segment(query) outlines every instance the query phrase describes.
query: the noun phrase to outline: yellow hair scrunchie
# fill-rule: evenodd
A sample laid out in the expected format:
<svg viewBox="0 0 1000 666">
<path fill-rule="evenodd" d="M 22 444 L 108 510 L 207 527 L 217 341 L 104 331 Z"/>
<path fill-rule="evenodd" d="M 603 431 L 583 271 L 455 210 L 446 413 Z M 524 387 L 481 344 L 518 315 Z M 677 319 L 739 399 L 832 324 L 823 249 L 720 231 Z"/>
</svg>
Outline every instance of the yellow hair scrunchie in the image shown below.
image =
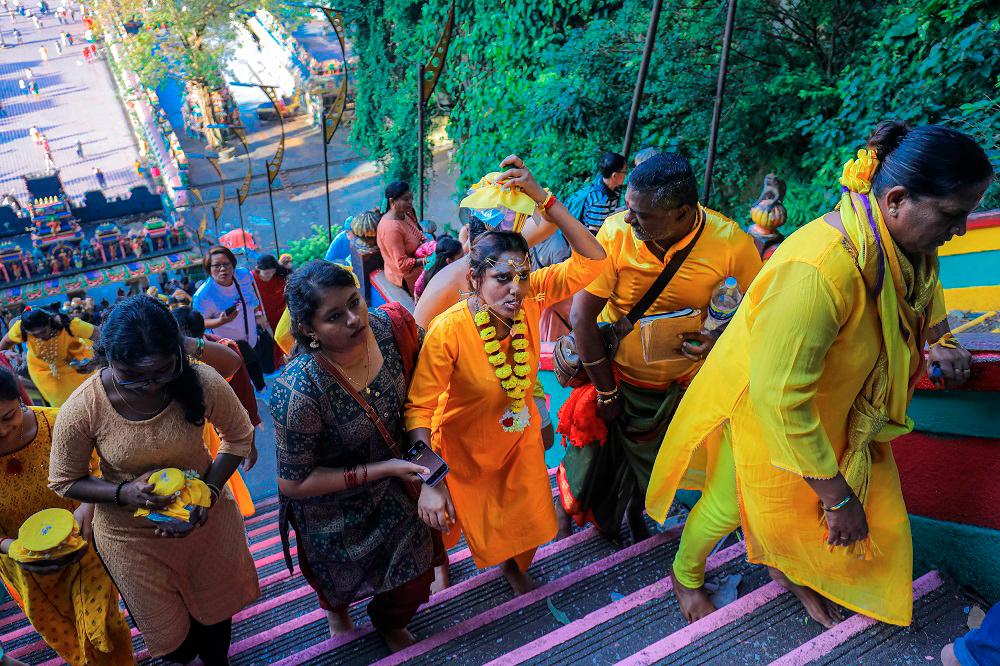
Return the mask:
<svg viewBox="0 0 1000 666">
<path fill-rule="evenodd" d="M 880 164 L 874 149 L 862 149 L 857 151 L 857 157 L 845 163 L 840 181 L 841 185 L 854 192 L 861 194 L 866 194 L 871 191 L 873 175 Z"/>
</svg>

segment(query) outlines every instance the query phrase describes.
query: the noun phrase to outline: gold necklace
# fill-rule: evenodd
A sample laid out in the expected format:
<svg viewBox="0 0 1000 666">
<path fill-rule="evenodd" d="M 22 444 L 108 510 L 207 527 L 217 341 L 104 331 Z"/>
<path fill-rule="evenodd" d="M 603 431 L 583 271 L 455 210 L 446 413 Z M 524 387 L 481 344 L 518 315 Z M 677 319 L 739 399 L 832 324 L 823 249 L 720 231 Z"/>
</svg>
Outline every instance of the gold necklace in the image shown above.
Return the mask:
<svg viewBox="0 0 1000 666">
<path fill-rule="evenodd" d="M 144 411 L 136 408 L 126 400 L 119 388 L 116 380 L 112 371 L 112 383 L 116 393 L 127 408 L 136 413 L 145 416 L 154 416 L 161 412 L 164 407 L 164 402 L 161 398 L 161 403 L 158 408 L 151 412 Z"/>
<path fill-rule="evenodd" d="M 49 366 L 50 372 L 54 378 L 58 378 L 59 374 L 57 365 L 59 350 L 59 332 L 50 338 L 44 339 L 32 336 L 35 341 L 36 355 Z"/>
<path fill-rule="evenodd" d="M 361 388 L 367 397 L 371 391 L 368 383 L 370 368 L 370 345 L 366 331 L 365 336 L 365 347 L 364 382 L 359 382 L 346 372 L 345 367 L 325 354 L 323 351 L 318 352 L 323 355 L 326 359 L 336 366 L 340 371 L 355 388 Z"/>
</svg>

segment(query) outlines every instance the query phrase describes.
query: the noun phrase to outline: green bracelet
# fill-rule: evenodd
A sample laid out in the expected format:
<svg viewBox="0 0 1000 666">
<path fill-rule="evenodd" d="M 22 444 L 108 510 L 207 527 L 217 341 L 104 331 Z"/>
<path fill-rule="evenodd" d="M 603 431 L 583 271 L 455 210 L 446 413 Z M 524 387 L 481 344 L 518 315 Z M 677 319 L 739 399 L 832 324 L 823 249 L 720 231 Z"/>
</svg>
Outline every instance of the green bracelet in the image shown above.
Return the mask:
<svg viewBox="0 0 1000 666">
<path fill-rule="evenodd" d="M 838 502 L 831 507 L 823 507 L 824 511 L 831 512 L 839 511 L 853 499 L 854 495 L 852 494 L 847 496 L 843 499 Z"/>
</svg>

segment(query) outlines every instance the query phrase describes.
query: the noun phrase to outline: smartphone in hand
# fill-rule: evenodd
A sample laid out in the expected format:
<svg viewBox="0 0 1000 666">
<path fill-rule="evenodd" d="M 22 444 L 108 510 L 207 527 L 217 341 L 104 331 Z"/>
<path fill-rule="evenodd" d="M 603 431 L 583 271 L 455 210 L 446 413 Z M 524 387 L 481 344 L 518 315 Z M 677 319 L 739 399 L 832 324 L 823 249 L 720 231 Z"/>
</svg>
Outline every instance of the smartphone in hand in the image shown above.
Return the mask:
<svg viewBox="0 0 1000 666">
<path fill-rule="evenodd" d="M 434 487 L 440 483 L 445 477 L 449 471 L 447 463 L 436 453 L 432 449 L 422 442 L 418 442 L 409 448 L 403 455 L 403 459 L 422 466 L 429 470 L 429 474 L 419 474 L 420 478 L 430 487 Z"/>
</svg>

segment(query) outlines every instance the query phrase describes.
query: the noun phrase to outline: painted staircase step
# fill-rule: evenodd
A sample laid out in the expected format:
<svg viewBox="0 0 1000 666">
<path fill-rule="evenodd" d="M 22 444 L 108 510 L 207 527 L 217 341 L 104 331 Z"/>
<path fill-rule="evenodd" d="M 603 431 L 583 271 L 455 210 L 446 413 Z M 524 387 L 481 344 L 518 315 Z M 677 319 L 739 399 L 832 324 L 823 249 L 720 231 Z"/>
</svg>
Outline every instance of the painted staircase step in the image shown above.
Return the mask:
<svg viewBox="0 0 1000 666">
<path fill-rule="evenodd" d="M 764 663 L 791 650 L 822 633 L 823 627 L 809 619 L 801 605 L 793 595 L 786 593 L 777 585 L 772 583 L 765 567 L 753 565 L 754 574 L 760 587 L 743 599 L 753 607 L 736 622 L 721 623 L 715 626 L 714 614 L 704 619 L 704 625 L 711 630 L 698 636 L 696 641 L 683 640 L 671 641 L 669 636 L 645 649 L 648 659 L 639 657 L 625 662 L 635 664 L 689 664 L 723 666 Z"/>
<path fill-rule="evenodd" d="M 7 645 L 8 651 L 13 656 L 38 662 L 56 664 L 60 663 L 54 652 L 34 631 L 27 619 L 12 600 L 1 608 L 7 614 L 5 623 L 0 624 L 0 641 Z M 241 627 L 246 635 L 252 635 L 256 629 L 251 622 L 242 626 L 238 623 L 244 616 L 251 617 L 265 610 L 270 610 L 282 605 L 273 603 L 274 598 L 294 592 L 293 598 L 313 596 L 311 590 L 297 569 L 290 576 L 281 558 L 278 572 L 260 578 L 262 598 L 235 617 L 234 640 L 239 640 Z M 456 562 L 452 569 L 452 580 L 456 582 L 474 574 L 475 568 L 463 538 L 449 553 L 452 560 Z M 270 522 L 255 528 L 268 533 L 258 532 L 257 542 L 277 534 L 277 512 L 273 511 L 269 514 Z M 126 620 L 132 629 L 135 652 L 141 658 L 146 658 L 145 646 L 131 621 L 131 617 L 126 614 Z M 255 553 L 258 566 L 262 561 L 271 562 L 280 551 L 280 543 L 267 551 Z M 293 556 L 296 551 L 293 536 L 291 549 Z M 363 615 L 363 605 L 356 611 L 358 616 Z M 255 609 L 262 604 L 270 604 L 264 609 Z M 265 500 L 264 506 L 275 503 Z M 284 613 L 294 612 L 293 608 Z M 278 565 L 270 564 L 271 569 Z"/>
<path fill-rule="evenodd" d="M 651 584 L 625 596 L 619 596 L 610 603 L 566 625 L 489 662 L 486 666 L 516 666 L 530 660 L 534 663 L 571 663 L 580 657 L 580 647 L 589 648 L 601 631 L 612 633 L 611 640 L 618 640 L 621 635 L 617 628 L 631 624 L 630 613 L 650 604 L 675 602 L 672 579 L 669 573 Z M 709 558 L 705 572 L 710 576 L 724 565 L 745 559 L 745 546 L 741 543 L 729 547 Z M 586 648 L 584 654 L 590 653 Z"/>
<path fill-rule="evenodd" d="M 644 666 L 658 662 L 725 626 L 740 622 L 748 621 L 748 615 L 765 603 L 786 592 L 779 584 L 772 582 L 753 590 L 748 594 L 721 608 L 717 611 L 672 633 L 649 647 L 618 662 L 615 666 Z"/>
<path fill-rule="evenodd" d="M 856 615 L 772 663 L 784 666 L 811 664 L 832 664 L 859 663 L 889 666 L 937 661 L 942 647 L 967 631 L 965 610 L 972 602 L 954 586 L 948 583 L 934 570 L 918 578 L 913 584 L 914 604 L 913 623 L 908 628 L 880 623 L 861 615 Z"/>
<path fill-rule="evenodd" d="M 588 661 L 604 664 L 611 664 L 654 646 L 663 649 L 677 650 L 699 638 L 704 633 L 726 624 L 727 619 L 741 622 L 757 605 L 758 592 L 767 582 L 766 572 L 746 562 L 741 551 L 737 551 L 740 555 L 719 565 L 710 579 L 735 574 L 743 576 L 740 586 L 745 595 L 720 611 L 717 625 L 688 625 L 680 613 L 675 595 L 668 591 L 664 594 L 627 609 L 618 616 L 583 632 L 555 648 L 525 662 L 531 664 L 561 664 Z M 672 636 L 676 638 L 674 645 L 664 646 L 661 642 Z M 669 567 L 672 562 L 666 562 L 665 582 L 669 582 Z M 732 551 L 722 557 L 728 557 Z"/>
<path fill-rule="evenodd" d="M 262 598 L 236 616 L 234 626 L 234 644 L 269 628 L 260 625 L 268 615 L 276 615 L 278 623 L 290 615 L 306 613 L 316 608 L 315 596 L 302 577 L 297 568 L 290 575 L 285 566 L 278 530 L 278 496 L 273 495 L 255 502 L 256 514 L 245 521 L 251 553 L 254 557 L 261 583 Z M 0 605 L 0 636 L 12 657 L 29 658 L 31 662 L 60 663 L 55 654 L 34 631 L 21 611 L 12 600 Z M 477 571 L 463 537 L 458 545 L 449 551 L 453 586 L 475 575 Z M 138 659 L 149 659 L 143 643 L 133 625 L 133 640 Z M 352 613 L 356 621 L 363 619 L 366 600 L 352 605 Z M 553 495 L 558 495 L 554 469 L 549 469 L 549 477 Z M 297 549 L 292 535 L 291 550 L 294 559 Z"/>
<path fill-rule="evenodd" d="M 312 611 L 289 620 L 263 635 L 258 634 L 244 642 L 234 644 L 230 652 L 232 664 L 298 663 L 315 653 L 332 653 L 338 655 L 338 663 L 366 663 L 365 659 L 349 659 L 346 653 L 373 653 L 377 658 L 387 653 L 380 639 L 374 635 L 371 625 L 358 613 L 356 620 L 365 620 L 353 634 L 330 639 L 325 613 L 314 604 Z M 418 636 L 436 633 L 457 617 L 466 617 L 496 605 L 512 594 L 498 568 L 493 567 L 454 585 L 433 596 L 422 608 L 408 627 Z M 589 529 L 577 533 L 566 539 L 548 544 L 539 550 L 532 572 L 537 575 L 548 577 L 570 570 L 579 562 L 597 560 L 614 550 L 612 546 Z"/>
<path fill-rule="evenodd" d="M 378 666 L 394 666 L 398 664 L 438 664 L 451 659 L 472 663 L 487 661 L 557 629 L 571 617 L 581 617 L 607 604 L 612 590 L 627 594 L 652 583 L 665 575 L 676 551 L 677 532 L 661 533 L 588 564 L 578 563 L 567 573 L 545 583 L 530 593 L 509 599 L 470 618 L 452 624 L 407 649 L 377 661 Z"/>
</svg>

